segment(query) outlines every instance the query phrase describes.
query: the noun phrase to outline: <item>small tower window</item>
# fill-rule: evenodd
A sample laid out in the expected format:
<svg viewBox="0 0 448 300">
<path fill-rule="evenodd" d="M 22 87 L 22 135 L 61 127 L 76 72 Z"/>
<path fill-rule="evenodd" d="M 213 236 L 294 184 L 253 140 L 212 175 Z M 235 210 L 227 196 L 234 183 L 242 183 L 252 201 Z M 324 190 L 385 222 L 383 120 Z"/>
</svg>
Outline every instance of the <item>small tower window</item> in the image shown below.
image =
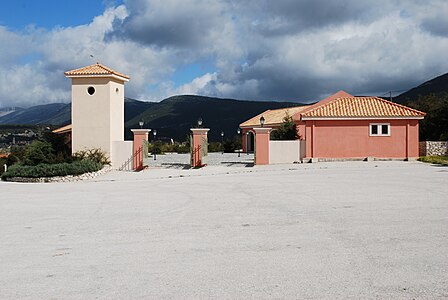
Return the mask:
<svg viewBox="0 0 448 300">
<path fill-rule="evenodd" d="M 89 87 L 88 87 L 87 91 L 89 95 L 93 95 L 95 92 L 95 88 L 91 86 Z"/>
</svg>

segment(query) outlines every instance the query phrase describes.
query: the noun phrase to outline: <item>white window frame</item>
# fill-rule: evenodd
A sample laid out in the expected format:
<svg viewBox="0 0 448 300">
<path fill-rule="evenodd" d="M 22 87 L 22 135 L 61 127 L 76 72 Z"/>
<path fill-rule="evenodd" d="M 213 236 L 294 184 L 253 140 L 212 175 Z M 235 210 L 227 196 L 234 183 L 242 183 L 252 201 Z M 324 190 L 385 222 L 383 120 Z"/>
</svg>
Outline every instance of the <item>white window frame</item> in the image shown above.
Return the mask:
<svg viewBox="0 0 448 300">
<path fill-rule="evenodd" d="M 391 130 L 390 123 L 370 123 L 369 126 L 369 135 L 373 137 L 380 136 L 390 136 L 391 134 Z M 387 134 L 383 134 L 382 131 L 382 126 L 383 126 L 386 125 L 388 126 L 388 132 Z M 378 132 L 377 134 L 373 134 L 372 131 L 373 126 L 376 126 L 374 125 L 378 126 Z"/>
</svg>

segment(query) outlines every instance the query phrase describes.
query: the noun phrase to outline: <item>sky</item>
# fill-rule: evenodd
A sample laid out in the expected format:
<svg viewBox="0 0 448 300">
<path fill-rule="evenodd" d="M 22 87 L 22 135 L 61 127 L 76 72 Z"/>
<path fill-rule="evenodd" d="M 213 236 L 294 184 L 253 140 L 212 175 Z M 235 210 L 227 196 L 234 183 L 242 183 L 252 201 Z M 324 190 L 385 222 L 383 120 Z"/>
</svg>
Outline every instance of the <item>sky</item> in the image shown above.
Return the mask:
<svg viewBox="0 0 448 300">
<path fill-rule="evenodd" d="M 39 0 L 2 1 L 0 5 L 0 107 L 33 105 L 70 101 L 70 82 L 62 72 L 99 62 L 131 77 L 125 88 L 125 96 L 139 100 L 160 101 L 169 96 L 181 94 L 195 94 L 215 97 L 254 100 L 294 101 L 306 103 L 319 100 L 339 90 L 344 90 L 355 95 L 384 95 L 391 91 L 397 94 L 430 79 L 448 72 L 448 1 L 444 0 L 275 0 Z"/>
</svg>

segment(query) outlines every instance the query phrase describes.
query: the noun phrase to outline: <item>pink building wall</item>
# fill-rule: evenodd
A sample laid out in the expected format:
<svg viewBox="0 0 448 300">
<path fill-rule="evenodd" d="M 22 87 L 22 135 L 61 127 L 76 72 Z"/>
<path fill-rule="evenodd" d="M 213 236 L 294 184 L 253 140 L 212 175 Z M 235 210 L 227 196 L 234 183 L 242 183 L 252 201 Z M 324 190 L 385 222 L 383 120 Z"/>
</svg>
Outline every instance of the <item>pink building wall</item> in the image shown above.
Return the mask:
<svg viewBox="0 0 448 300">
<path fill-rule="evenodd" d="M 410 120 L 402 119 L 398 120 L 385 119 L 381 120 L 313 120 L 306 121 L 305 137 L 306 139 L 306 158 L 363 158 L 369 156 L 380 158 L 415 158 L 419 156 L 418 150 L 419 140 L 418 131 L 419 133 L 418 120 L 408 119 Z M 390 136 L 370 136 L 370 123 L 390 123 Z"/>
</svg>

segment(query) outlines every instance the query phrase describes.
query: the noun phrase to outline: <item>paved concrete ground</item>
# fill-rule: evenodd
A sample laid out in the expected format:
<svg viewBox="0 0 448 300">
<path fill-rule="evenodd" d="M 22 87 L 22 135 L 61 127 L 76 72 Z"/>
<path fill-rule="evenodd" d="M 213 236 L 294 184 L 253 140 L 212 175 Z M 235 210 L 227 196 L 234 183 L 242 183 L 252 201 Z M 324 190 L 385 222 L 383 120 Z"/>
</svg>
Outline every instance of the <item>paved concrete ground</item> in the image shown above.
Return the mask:
<svg viewBox="0 0 448 300">
<path fill-rule="evenodd" d="M 236 166 L 248 167 L 253 166 L 254 162 L 254 155 L 252 154 L 240 153 L 240 156 L 236 153 L 208 153 L 208 155 L 205 159 L 205 163 L 209 166 L 231 166 L 238 167 Z M 190 153 L 186 154 L 172 154 L 156 155 L 154 160 L 154 156 L 152 155 L 145 160 L 145 164 L 151 167 L 162 168 L 166 168 L 189 169 L 191 165 L 190 158 Z"/>
<path fill-rule="evenodd" d="M 415 299 L 448 299 L 448 169 L 414 162 L 346 162 L 279 166 L 237 167 L 213 166 L 198 170 L 168 169 L 153 169 L 138 173 L 113 172 L 91 181 L 72 183 L 34 184 L 0 183 L 0 299 Z"/>
</svg>

